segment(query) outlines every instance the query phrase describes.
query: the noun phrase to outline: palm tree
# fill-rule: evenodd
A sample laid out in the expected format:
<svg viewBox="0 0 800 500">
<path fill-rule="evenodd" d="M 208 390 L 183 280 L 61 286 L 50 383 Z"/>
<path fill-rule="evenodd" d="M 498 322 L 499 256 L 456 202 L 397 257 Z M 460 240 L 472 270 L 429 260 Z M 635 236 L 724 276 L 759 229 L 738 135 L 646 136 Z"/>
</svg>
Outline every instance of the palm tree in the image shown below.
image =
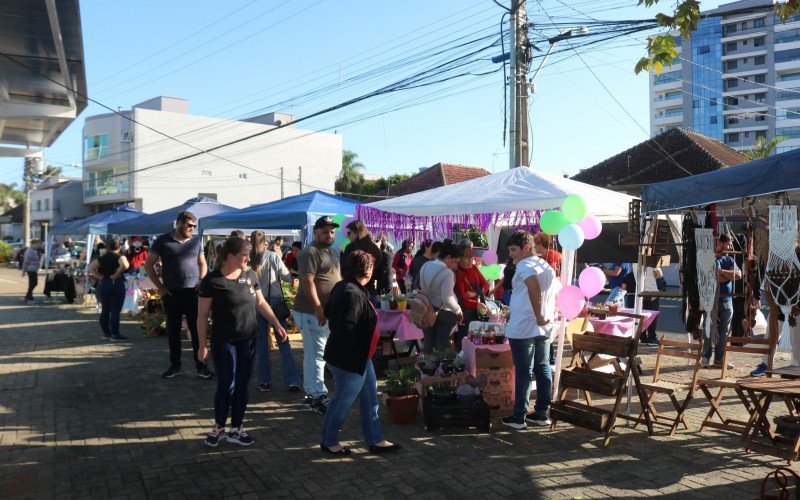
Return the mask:
<svg viewBox="0 0 800 500">
<path fill-rule="evenodd" d="M 763 136 L 757 138 L 754 142 L 750 150 L 745 153 L 745 157 L 750 161 L 766 158 L 772 153 L 778 144 L 788 139 L 786 136 L 777 136 L 768 140 Z"/>
<path fill-rule="evenodd" d="M 4 213 L 9 210 L 15 207 L 23 202 L 23 192 L 17 189 L 16 183 L 6 184 L 0 182 L 0 213 Z"/>
<path fill-rule="evenodd" d="M 342 155 L 342 168 L 338 179 L 335 184 L 335 189 L 337 192 L 350 193 L 357 193 L 364 181 L 363 175 L 358 171 L 365 166 L 357 161 L 358 154 L 349 150 L 343 150 Z"/>
</svg>

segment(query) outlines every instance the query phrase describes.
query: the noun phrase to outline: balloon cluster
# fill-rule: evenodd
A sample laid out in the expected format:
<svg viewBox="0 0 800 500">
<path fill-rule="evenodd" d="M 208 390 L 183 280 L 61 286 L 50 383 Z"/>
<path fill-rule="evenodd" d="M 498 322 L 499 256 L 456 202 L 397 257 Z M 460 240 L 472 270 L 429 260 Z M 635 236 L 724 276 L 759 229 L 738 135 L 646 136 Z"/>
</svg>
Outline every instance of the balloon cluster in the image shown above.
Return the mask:
<svg viewBox="0 0 800 500">
<path fill-rule="evenodd" d="M 549 210 L 543 213 L 539 222 L 541 230 L 550 235 L 557 235 L 559 242 L 564 249 L 575 250 L 579 248 L 585 240 L 590 240 L 599 236 L 602 230 L 602 224 L 594 215 L 587 214 L 585 201 L 578 195 L 573 194 L 566 197 L 562 204 L 561 211 Z M 576 317 L 584 309 L 587 299 L 595 296 L 602 290 L 605 284 L 605 276 L 601 270 L 597 268 L 590 267 L 581 272 L 579 279 L 579 286 L 569 285 L 564 287 L 559 293 L 557 300 L 557 306 L 565 318 L 570 320 Z"/>
<path fill-rule="evenodd" d="M 333 221 L 341 226 L 338 229 L 332 246 L 342 252 L 349 242 L 346 226 L 352 221 L 357 220 L 352 216 L 347 216 L 343 214 L 337 214 L 332 217 Z"/>
<path fill-rule="evenodd" d="M 502 273 L 502 268 L 498 263 L 498 256 L 496 252 L 492 250 L 487 250 L 480 256 L 483 263 L 479 270 L 486 280 L 495 280 L 499 279 Z"/>
</svg>

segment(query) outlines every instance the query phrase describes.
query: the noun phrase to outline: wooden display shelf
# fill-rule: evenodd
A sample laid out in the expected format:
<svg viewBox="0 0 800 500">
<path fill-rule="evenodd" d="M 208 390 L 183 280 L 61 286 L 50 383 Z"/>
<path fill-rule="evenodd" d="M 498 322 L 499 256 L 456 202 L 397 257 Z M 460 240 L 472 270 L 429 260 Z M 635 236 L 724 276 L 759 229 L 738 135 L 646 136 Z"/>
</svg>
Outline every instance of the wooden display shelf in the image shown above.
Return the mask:
<svg viewBox="0 0 800 500">
<path fill-rule="evenodd" d="M 592 406 L 579 402 L 567 400 L 560 400 L 552 403 L 550 410 L 552 419 L 563 421 L 598 432 L 604 432 L 613 421 L 612 415 L 611 411 Z"/>
<path fill-rule="evenodd" d="M 624 385 L 624 379 L 620 375 L 613 373 L 606 373 L 583 367 L 577 367 L 570 370 L 564 370 L 561 374 L 561 385 L 566 388 L 572 388 L 591 392 L 608 396 L 616 396 L 618 392 Z"/>
</svg>

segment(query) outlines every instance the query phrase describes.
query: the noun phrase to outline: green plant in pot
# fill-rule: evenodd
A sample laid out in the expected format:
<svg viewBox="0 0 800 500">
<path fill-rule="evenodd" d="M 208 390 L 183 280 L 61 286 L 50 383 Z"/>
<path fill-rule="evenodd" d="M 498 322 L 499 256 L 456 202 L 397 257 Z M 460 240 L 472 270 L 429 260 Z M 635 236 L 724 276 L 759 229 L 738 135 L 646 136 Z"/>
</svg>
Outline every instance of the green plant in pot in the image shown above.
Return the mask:
<svg viewBox="0 0 800 500">
<path fill-rule="evenodd" d="M 464 357 L 460 355 L 456 357 L 456 358 L 453 362 L 454 368 L 456 373 L 463 373 L 466 369 L 466 361 Z"/>
<path fill-rule="evenodd" d="M 472 406 L 476 401 L 482 392 L 480 388 L 475 386 L 468 383 L 462 383 L 456 388 L 455 393 L 458 399 L 460 404 L 464 406 Z"/>
<path fill-rule="evenodd" d="M 452 374 L 455 370 L 455 365 L 456 353 L 449 348 L 442 353 L 442 373 L 446 375 Z"/>
<path fill-rule="evenodd" d="M 389 417 L 394 423 L 400 424 L 413 422 L 417 414 L 419 396 L 416 388 L 416 384 L 420 379 L 419 371 L 414 366 L 409 366 L 394 370 L 386 370 L 386 390 L 387 398 L 386 400 Z"/>
<path fill-rule="evenodd" d="M 428 376 L 432 376 L 435 375 L 440 363 L 440 360 L 437 352 L 435 350 L 425 357 L 425 361 L 423 366 L 421 369 L 424 374 Z"/>
<path fill-rule="evenodd" d="M 428 385 L 427 391 L 435 404 L 449 404 L 455 399 L 455 387 L 446 382 L 445 382 Z"/>
</svg>

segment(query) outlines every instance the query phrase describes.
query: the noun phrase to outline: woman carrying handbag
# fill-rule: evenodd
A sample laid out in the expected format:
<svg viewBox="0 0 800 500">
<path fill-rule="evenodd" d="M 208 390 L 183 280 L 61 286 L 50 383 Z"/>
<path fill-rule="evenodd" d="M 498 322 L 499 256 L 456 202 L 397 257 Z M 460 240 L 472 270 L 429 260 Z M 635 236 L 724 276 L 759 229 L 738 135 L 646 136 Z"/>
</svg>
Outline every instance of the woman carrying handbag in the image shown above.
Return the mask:
<svg viewBox="0 0 800 500">
<path fill-rule="evenodd" d="M 260 286 L 266 299 L 282 326 L 286 329 L 290 311 L 285 301 L 281 285 L 281 281 L 291 282 L 292 276 L 278 255 L 267 248 L 266 235 L 261 231 L 254 231 L 251 235 L 251 252 L 250 265 L 258 276 Z M 265 392 L 270 391 L 272 386 L 270 349 L 269 348 L 269 336 L 270 328 L 267 322 L 260 317 L 257 318 L 259 335 L 257 341 L 258 371 L 258 387 L 260 391 Z M 293 355 L 288 335 L 282 342 L 276 335 L 276 340 L 280 353 L 284 384 L 287 390 L 294 392 L 300 391 L 300 378 Z"/>
</svg>

